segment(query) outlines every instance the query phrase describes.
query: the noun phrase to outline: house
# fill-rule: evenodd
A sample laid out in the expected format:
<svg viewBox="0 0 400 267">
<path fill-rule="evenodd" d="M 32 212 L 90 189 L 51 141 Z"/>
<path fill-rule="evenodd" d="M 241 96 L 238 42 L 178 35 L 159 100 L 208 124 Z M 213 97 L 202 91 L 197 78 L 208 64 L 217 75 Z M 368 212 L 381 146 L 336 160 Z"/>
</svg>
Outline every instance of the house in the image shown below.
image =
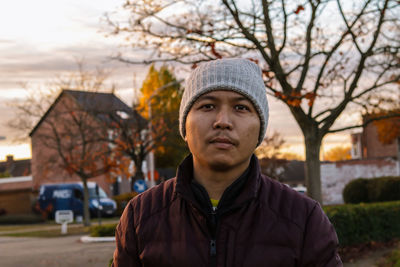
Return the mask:
<svg viewBox="0 0 400 267">
<path fill-rule="evenodd" d="M 357 178 L 370 178 L 388 176 L 400 176 L 400 129 L 391 129 L 391 133 L 398 133 L 398 135 L 393 136 L 392 141 L 386 144 L 380 141 L 377 127 L 375 123 L 368 123 L 361 133 L 356 133 L 351 135 L 352 141 L 352 160 L 333 162 L 321 162 L 321 180 L 323 200 L 323 204 L 339 204 L 343 203 L 342 192 L 347 183 Z M 396 127 L 400 127 L 400 123 L 392 125 Z"/>
<path fill-rule="evenodd" d="M 31 174 L 31 159 L 15 160 L 14 159 L 13 155 L 7 155 L 6 160 L 7 161 L 1 162 L 0 163 L 0 175 L 3 176 L 15 177 L 22 176 L 26 176 Z"/>
<path fill-rule="evenodd" d="M 0 178 L 0 214 L 13 214 L 30 213 L 32 202 L 34 197 L 32 193 L 32 176 L 30 176 L 31 172 L 31 163 L 30 159 L 17 160 L 16 161 L 12 155 L 7 155 L 6 161 L 0 162 L 0 173 L 3 176 L 10 176 L 8 177 Z"/>
<path fill-rule="evenodd" d="M 396 158 L 400 157 L 400 134 L 393 136 L 392 140 L 388 143 L 384 143 L 380 141 L 377 126 L 375 123 L 368 123 L 361 133 L 355 133 L 351 135 L 352 141 L 352 149 L 351 151 L 353 159 L 359 159 L 382 158 L 389 157 Z M 388 119 L 389 120 L 398 120 L 398 127 L 400 127 L 400 119 L 396 118 Z M 396 130 L 395 132 L 400 133 L 400 130 Z"/>
<path fill-rule="evenodd" d="M 113 177 L 113 173 L 95 173 L 102 168 L 106 159 L 103 152 L 109 149 L 111 145 L 107 141 L 113 126 L 110 120 L 111 116 L 117 116 L 123 119 L 130 118 L 144 119 L 112 93 L 105 93 L 70 90 L 63 90 L 59 95 L 30 133 L 32 150 L 32 159 L 31 163 L 32 175 L 32 185 L 34 190 L 38 190 L 41 184 L 80 181 L 80 177 L 69 167 L 64 162 L 69 162 L 77 169 L 82 167 L 96 174 L 95 177 L 87 177 L 92 181 L 97 182 L 108 194 L 122 193 L 130 191 L 129 181 L 120 177 Z"/>
<path fill-rule="evenodd" d="M 32 176 L 24 176 L 20 177 L 0 178 L 0 215 L 7 214 L 26 214 L 32 212 L 32 206 L 34 202 L 35 196 L 32 191 Z"/>
</svg>

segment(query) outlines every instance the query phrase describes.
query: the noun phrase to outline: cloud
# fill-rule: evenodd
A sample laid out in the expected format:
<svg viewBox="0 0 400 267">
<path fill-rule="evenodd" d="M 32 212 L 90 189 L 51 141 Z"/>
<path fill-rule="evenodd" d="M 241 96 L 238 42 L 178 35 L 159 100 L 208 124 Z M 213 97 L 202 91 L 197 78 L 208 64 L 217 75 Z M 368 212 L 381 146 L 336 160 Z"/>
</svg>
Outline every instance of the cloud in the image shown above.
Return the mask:
<svg viewBox="0 0 400 267">
<path fill-rule="evenodd" d="M 0 45 L 2 45 L 6 44 L 6 45 L 14 43 L 16 41 L 14 41 L 10 39 L 1 39 L 0 37 Z"/>
</svg>

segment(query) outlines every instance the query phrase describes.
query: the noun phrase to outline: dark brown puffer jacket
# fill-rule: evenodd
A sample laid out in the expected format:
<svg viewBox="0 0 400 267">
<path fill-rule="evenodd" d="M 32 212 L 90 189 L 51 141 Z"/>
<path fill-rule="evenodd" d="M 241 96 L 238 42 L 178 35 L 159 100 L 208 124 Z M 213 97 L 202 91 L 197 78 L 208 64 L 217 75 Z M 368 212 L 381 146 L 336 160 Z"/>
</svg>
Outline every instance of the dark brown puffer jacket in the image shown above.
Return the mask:
<svg viewBox="0 0 400 267">
<path fill-rule="evenodd" d="M 253 156 L 249 167 L 245 174 L 230 186 L 223 195 L 216 211 L 205 205 L 194 188 L 192 178 L 193 169 L 191 155 L 180 165 L 176 178 L 167 181 L 141 194 L 129 202 L 116 229 L 116 247 L 113 266 L 156 266 L 187 267 L 224 266 L 228 267 L 245 266 L 286 266 L 343 266 L 337 252 L 338 240 L 334 229 L 317 202 L 296 192 L 284 185 L 261 175 L 257 158 Z"/>
</svg>

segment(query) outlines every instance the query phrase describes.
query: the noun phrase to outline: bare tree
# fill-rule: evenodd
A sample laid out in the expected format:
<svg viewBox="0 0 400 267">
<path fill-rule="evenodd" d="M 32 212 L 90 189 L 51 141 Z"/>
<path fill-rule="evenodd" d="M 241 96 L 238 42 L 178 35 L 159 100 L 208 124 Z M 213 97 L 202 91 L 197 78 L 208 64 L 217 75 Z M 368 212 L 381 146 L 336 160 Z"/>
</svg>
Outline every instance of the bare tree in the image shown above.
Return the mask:
<svg viewBox="0 0 400 267">
<path fill-rule="evenodd" d="M 359 0 L 355 1 L 325 0 L 287 1 L 282 0 L 250 1 L 223 0 L 217 1 L 176 0 L 128 1 L 123 5 L 125 13 L 112 13 L 106 18 L 112 29 L 109 34 L 124 36 L 130 45 L 138 49 L 149 49 L 153 52 L 144 60 L 135 60 L 122 55 L 115 55 L 118 60 L 129 63 L 150 63 L 160 61 L 173 61 L 195 65 L 200 62 L 225 57 L 246 57 L 252 59 L 262 67 L 267 93 L 275 97 L 287 106 L 301 129 L 304 136 L 306 151 L 306 181 L 309 195 L 318 201 L 322 202 L 320 175 L 320 148 L 323 138 L 328 134 L 361 126 L 353 124 L 332 126 L 348 107 L 366 111 L 377 106 L 381 106 L 388 101 L 397 101 L 394 90 L 398 90 L 400 58 L 400 6 L 397 0 Z"/>
<path fill-rule="evenodd" d="M 103 120 L 98 115 L 98 109 L 107 110 L 107 105 L 99 107 L 94 98 L 104 86 L 105 74 L 102 70 L 95 73 L 84 71 L 83 66 L 79 64 L 79 72 L 66 76 L 62 76 L 53 87 L 43 91 L 29 94 L 25 101 L 18 103 L 15 107 L 17 111 L 16 117 L 9 122 L 9 126 L 17 130 L 27 136 L 29 132 L 32 139 L 33 155 L 32 162 L 34 161 L 39 173 L 44 175 L 50 173 L 57 176 L 64 175 L 60 173 L 54 173 L 54 170 L 62 170 L 66 176 L 75 176 L 81 179 L 84 189 L 84 225 L 90 225 L 88 179 L 108 173 L 114 166 L 114 162 L 109 157 L 111 151 L 108 143 L 104 140 L 108 133 Z M 64 90 L 65 86 L 71 86 L 79 91 Z"/>
</svg>

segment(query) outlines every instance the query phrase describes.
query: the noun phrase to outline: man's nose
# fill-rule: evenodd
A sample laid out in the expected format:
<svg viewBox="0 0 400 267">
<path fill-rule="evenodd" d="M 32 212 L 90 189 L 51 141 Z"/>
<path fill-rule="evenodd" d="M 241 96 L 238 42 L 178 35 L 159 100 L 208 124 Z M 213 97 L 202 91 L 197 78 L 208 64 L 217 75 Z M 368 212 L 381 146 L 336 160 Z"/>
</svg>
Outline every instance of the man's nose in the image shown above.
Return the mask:
<svg viewBox="0 0 400 267">
<path fill-rule="evenodd" d="M 230 111 L 225 108 L 221 108 L 216 114 L 215 120 L 213 126 L 214 129 L 232 129 L 232 124 Z"/>
</svg>

